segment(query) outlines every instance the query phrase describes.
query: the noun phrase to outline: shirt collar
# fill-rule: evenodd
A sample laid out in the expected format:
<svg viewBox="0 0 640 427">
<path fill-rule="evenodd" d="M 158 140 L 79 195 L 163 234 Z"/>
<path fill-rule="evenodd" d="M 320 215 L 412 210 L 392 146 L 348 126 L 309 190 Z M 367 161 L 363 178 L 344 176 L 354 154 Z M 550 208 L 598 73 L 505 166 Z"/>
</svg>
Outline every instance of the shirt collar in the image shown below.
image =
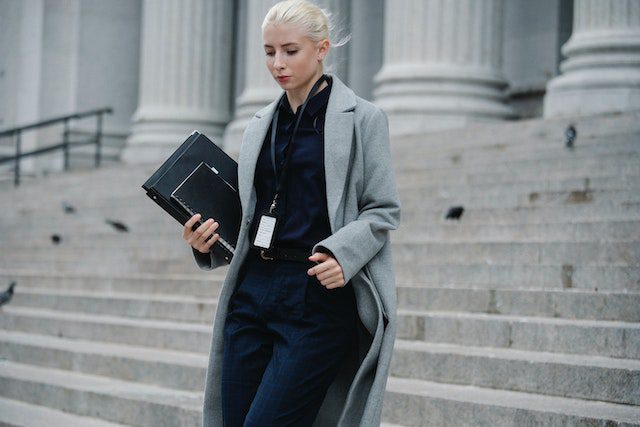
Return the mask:
<svg viewBox="0 0 640 427">
<path fill-rule="evenodd" d="M 332 80 L 330 76 L 326 81 L 328 86 L 324 88 L 319 92 L 314 95 L 309 101 L 305 109 L 304 114 L 310 117 L 314 117 L 318 112 L 321 108 L 327 105 L 331 90 L 332 84 Z M 281 108 L 281 112 L 285 112 L 292 117 L 294 114 L 289 103 L 286 93 L 283 97 L 283 102 Z"/>
</svg>

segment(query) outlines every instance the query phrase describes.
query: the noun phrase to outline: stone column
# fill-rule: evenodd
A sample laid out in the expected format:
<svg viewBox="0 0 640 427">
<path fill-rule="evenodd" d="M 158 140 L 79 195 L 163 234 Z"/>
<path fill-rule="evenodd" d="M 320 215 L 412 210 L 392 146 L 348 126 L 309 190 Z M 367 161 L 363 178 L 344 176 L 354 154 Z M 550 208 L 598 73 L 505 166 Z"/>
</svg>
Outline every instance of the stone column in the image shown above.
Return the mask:
<svg viewBox="0 0 640 427">
<path fill-rule="evenodd" d="M 620 112 L 640 109 L 640 0 L 575 0 L 574 7 L 573 32 L 568 42 L 563 46 L 562 51 L 566 58 L 560 65 L 561 75 L 548 82 L 545 100 L 544 117 Z"/>
<path fill-rule="evenodd" d="M 230 117 L 229 98 L 230 94 L 231 52 L 233 4 L 226 0 L 145 0 L 143 4 L 143 24 L 140 84 L 138 109 L 133 117 L 134 125 L 122 157 L 129 163 L 156 162 L 163 160 L 196 128 L 211 138 L 219 140 Z"/>
<path fill-rule="evenodd" d="M 385 7 L 384 64 L 375 79 L 375 100 L 389 115 L 391 134 L 415 133 L 464 126 L 470 123 L 503 120 L 514 116 L 511 108 L 505 104 L 504 90 L 507 84 L 501 72 L 502 58 L 502 22 L 504 0 L 406 0 L 401 2 L 387 1 Z"/>
<path fill-rule="evenodd" d="M 237 98 L 234 119 L 226 128 L 224 136 L 224 142 L 225 152 L 237 159 L 244 130 L 249 121 L 257 111 L 275 99 L 282 91 L 278 84 L 274 81 L 267 69 L 265 60 L 266 56 L 263 45 L 261 26 L 267 11 L 279 0 L 248 0 L 247 6 L 245 46 L 238 47 L 245 50 L 245 57 L 244 88 L 242 94 Z"/>
<path fill-rule="evenodd" d="M 316 0 L 315 3 L 320 7 L 331 11 L 333 21 L 336 25 L 336 30 L 339 30 L 334 34 L 330 34 L 334 43 L 351 32 L 350 18 L 351 0 Z M 349 78 L 348 74 L 349 70 L 349 41 L 346 45 L 332 49 L 324 61 L 324 68 L 325 72 L 333 72 L 344 82 L 348 82 Z"/>
<path fill-rule="evenodd" d="M 379 72 L 383 62 L 384 0 L 352 0 L 350 14 L 352 39 L 342 49 L 348 48 L 349 53 L 348 72 L 348 85 L 358 95 L 368 100 L 373 100 L 374 76 Z"/>
</svg>

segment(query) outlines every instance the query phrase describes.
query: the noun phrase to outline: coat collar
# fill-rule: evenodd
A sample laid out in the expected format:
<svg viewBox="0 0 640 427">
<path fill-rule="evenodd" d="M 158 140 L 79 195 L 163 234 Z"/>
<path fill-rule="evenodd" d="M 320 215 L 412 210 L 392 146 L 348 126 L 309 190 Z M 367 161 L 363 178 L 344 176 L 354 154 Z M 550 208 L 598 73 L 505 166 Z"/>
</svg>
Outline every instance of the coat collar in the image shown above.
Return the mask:
<svg viewBox="0 0 640 427">
<path fill-rule="evenodd" d="M 356 105 L 356 97 L 354 92 L 349 88 L 333 73 L 327 73 L 333 80 L 325 117 L 324 149 L 325 159 L 325 175 L 328 211 L 332 232 L 339 228 L 337 213 L 344 190 L 345 183 L 351 152 L 353 133 L 353 111 Z M 280 97 L 257 112 L 245 131 L 239 158 L 238 176 L 239 182 L 239 190 L 243 211 L 248 213 L 248 208 L 254 209 L 256 198 L 255 189 L 253 185 L 256 164 L 258 156 Z"/>
</svg>

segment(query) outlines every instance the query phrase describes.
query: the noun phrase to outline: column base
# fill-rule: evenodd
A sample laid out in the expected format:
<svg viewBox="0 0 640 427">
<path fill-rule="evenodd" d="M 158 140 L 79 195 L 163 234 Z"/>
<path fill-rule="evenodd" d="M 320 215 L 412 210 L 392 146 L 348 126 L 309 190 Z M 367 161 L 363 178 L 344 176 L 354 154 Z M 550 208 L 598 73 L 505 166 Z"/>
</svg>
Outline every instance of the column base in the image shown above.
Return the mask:
<svg viewBox="0 0 640 427">
<path fill-rule="evenodd" d="M 120 157 L 123 162 L 131 164 L 154 163 L 162 163 L 195 129 L 204 134 L 210 139 L 220 146 L 222 142 L 223 126 L 212 124 L 204 124 L 201 122 L 180 122 L 176 123 L 158 122 L 135 123 L 131 136 L 127 140 L 126 145 Z"/>
<path fill-rule="evenodd" d="M 483 123 L 507 120 L 516 117 L 514 111 L 506 102 L 505 88 L 506 82 L 490 70 L 470 67 L 442 66 L 386 66 L 376 78 L 375 102 L 388 113 L 391 135 L 411 134 L 463 127 L 473 123 Z"/>
</svg>

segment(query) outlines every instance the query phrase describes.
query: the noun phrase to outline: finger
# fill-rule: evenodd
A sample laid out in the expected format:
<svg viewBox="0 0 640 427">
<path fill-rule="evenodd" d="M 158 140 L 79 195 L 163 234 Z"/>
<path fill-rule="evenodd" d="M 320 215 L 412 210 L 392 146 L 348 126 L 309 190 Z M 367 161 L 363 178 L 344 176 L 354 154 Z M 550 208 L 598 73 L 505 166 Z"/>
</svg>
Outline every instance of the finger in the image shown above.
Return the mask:
<svg viewBox="0 0 640 427">
<path fill-rule="evenodd" d="M 204 243 L 207 241 L 207 240 L 214 232 L 218 227 L 219 223 L 215 222 L 209 226 L 202 234 L 198 239 L 199 242 Z"/>
<path fill-rule="evenodd" d="M 341 275 L 341 271 L 340 267 L 336 265 L 322 272 L 317 274 L 318 281 L 319 280 L 324 280 L 330 277 L 334 276 L 338 277 Z"/>
<path fill-rule="evenodd" d="M 328 289 L 331 289 L 340 282 L 340 278 L 332 277 L 329 278 L 321 281 L 322 285 L 323 286 Z"/>
<path fill-rule="evenodd" d="M 185 224 L 185 227 L 191 227 L 201 218 L 201 214 L 197 213 L 191 217 Z"/>
<path fill-rule="evenodd" d="M 185 240 L 188 239 L 193 231 L 192 228 L 195 223 L 200 219 L 200 214 L 195 214 L 184 224 L 183 231 L 183 237 Z"/>
<path fill-rule="evenodd" d="M 199 239 L 202 234 L 212 225 L 213 221 L 213 219 L 208 219 L 197 228 L 194 232 L 194 233 L 196 240 Z"/>
<path fill-rule="evenodd" d="M 194 247 L 198 246 L 201 241 L 202 234 L 205 232 L 210 225 L 212 225 L 208 222 L 213 220 L 207 220 L 202 224 L 195 230 L 190 233 L 187 237 L 187 241 L 190 245 Z"/>
<path fill-rule="evenodd" d="M 328 254 L 321 252 L 315 252 L 308 258 L 311 259 L 313 261 L 322 261 L 326 260 L 329 256 Z"/>
<path fill-rule="evenodd" d="M 218 241 L 220 237 L 218 233 L 214 234 L 213 235 L 204 245 L 207 250 L 208 250 L 214 245 L 216 241 Z"/>
<path fill-rule="evenodd" d="M 311 268 L 313 269 L 310 270 L 313 270 L 312 274 L 318 275 L 332 268 L 333 264 L 332 260 L 327 260 Z"/>
<path fill-rule="evenodd" d="M 345 286 L 345 284 L 344 280 L 341 279 L 336 282 L 331 283 L 326 286 L 327 289 L 333 289 Z"/>
</svg>

